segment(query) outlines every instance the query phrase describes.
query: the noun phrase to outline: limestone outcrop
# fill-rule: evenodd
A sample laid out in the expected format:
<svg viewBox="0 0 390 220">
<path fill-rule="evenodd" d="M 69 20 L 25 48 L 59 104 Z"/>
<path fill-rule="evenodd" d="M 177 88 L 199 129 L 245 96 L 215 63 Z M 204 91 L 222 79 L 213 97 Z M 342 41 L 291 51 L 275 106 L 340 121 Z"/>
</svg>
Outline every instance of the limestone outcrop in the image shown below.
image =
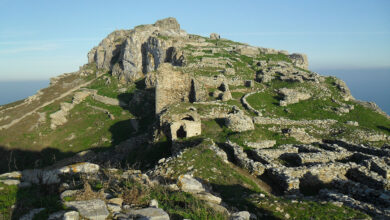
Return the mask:
<svg viewBox="0 0 390 220">
<path fill-rule="evenodd" d="M 89 63 L 95 63 L 97 68 L 111 70 L 113 75 L 116 76 L 123 82 L 135 81 L 145 75 L 148 71 L 156 70 L 159 65 L 167 60 L 176 64 L 180 63 L 181 58 L 175 50 L 174 42 L 161 40 L 161 38 L 167 38 L 171 37 L 176 38 L 187 37 L 186 31 L 181 30 L 178 22 L 173 18 L 167 18 L 159 21 L 152 25 L 145 25 L 137 26 L 132 30 L 122 31 L 115 31 L 109 35 L 96 47 L 91 50 L 88 54 L 88 59 Z"/>
<path fill-rule="evenodd" d="M 296 66 L 304 69 L 308 69 L 308 65 L 309 65 L 307 56 L 304 54 L 296 53 L 292 53 L 294 54 L 289 55 L 289 57 L 292 61 L 295 66 L 296 64 Z"/>
<path fill-rule="evenodd" d="M 19 206 L 25 198 L 10 194 L 11 199 L 22 200 L 5 207 L 25 219 L 37 218 L 44 214 L 50 219 L 141 219 L 200 218 L 243 219 L 302 218 L 315 215 L 318 208 L 335 209 L 335 213 L 328 212 L 331 218 L 343 211 L 343 215 L 357 217 L 361 214 L 352 209 L 359 209 L 374 218 L 386 219 L 390 217 L 390 155 L 389 117 L 374 104 L 354 100 L 346 84 L 337 78 L 322 76 L 309 70 L 306 55 L 268 48 L 256 47 L 222 38 L 214 32 L 209 37 L 187 34 L 174 18 L 167 18 L 150 25 L 140 25 L 131 30 L 119 30 L 110 34 L 88 54 L 88 62 L 76 72 L 53 78 L 50 87 L 19 103 L 0 107 L 0 139 L 5 155 L 0 167 L 4 171 L 21 170 L 0 174 L 0 193 L 19 188 L 39 194 L 45 200 L 47 195 L 59 204 L 57 211 L 49 207 L 39 207 L 40 202 L 26 208 Z M 42 152 L 12 149 L 14 142 Z M 78 153 L 73 153 L 85 148 L 95 149 Z M 45 146 L 52 146 L 54 150 L 41 149 Z M 27 118 L 19 127 L 14 125 Z M 123 167 L 136 167 L 141 170 L 135 170 Z M 62 127 L 51 133 L 47 132 L 58 127 Z"/>
</svg>

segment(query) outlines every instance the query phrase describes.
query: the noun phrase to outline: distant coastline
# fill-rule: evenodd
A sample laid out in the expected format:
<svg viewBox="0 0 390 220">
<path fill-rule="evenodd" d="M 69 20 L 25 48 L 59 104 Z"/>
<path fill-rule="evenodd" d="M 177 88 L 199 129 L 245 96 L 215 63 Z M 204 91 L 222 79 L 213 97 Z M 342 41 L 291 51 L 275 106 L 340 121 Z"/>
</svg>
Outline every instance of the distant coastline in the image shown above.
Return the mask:
<svg viewBox="0 0 390 220">
<path fill-rule="evenodd" d="M 345 81 L 347 85 L 350 89 L 353 96 L 357 99 L 363 101 L 367 101 L 374 102 L 385 112 L 390 116 L 390 68 L 383 68 L 361 69 L 322 69 L 310 69 L 322 75 L 331 76 L 329 75 L 335 76 Z"/>
<path fill-rule="evenodd" d="M 360 69 L 362 70 L 354 69 L 313 69 L 311 70 L 323 75 L 330 75 L 335 76 L 345 81 L 350 89 L 353 96 L 357 99 L 364 101 L 370 101 L 374 102 L 384 111 L 390 116 L 390 68 L 388 69 Z M 23 99 L 35 94 L 40 89 L 47 87 L 50 81 L 49 80 L 11 81 L 0 81 L 0 105 L 3 105 Z"/>
<path fill-rule="evenodd" d="M 37 80 L 5 81 L 0 81 L 0 105 L 4 105 L 13 102 L 24 99 L 32 95 L 33 95 L 39 90 L 48 86 L 50 81 L 49 79 L 45 80 Z"/>
</svg>

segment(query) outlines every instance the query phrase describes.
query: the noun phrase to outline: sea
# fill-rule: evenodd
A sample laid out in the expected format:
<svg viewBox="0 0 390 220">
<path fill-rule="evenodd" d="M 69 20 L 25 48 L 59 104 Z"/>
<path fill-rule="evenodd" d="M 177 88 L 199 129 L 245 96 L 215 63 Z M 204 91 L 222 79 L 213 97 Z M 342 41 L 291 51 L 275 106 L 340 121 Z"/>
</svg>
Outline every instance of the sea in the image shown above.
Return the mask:
<svg viewBox="0 0 390 220">
<path fill-rule="evenodd" d="M 345 81 L 347 85 L 350 89 L 353 96 L 354 97 L 359 100 L 366 101 L 374 102 L 384 111 L 390 116 L 390 68 L 386 69 L 382 68 L 380 69 L 315 69 L 310 69 L 322 75 L 335 76 Z"/>
<path fill-rule="evenodd" d="M 0 105 L 4 105 L 13 102 L 23 99 L 35 94 L 37 91 L 48 86 L 50 81 L 48 80 L 24 80 L 22 81 L 0 81 Z"/>
<path fill-rule="evenodd" d="M 352 94 L 356 99 L 375 102 L 383 111 L 390 115 L 390 69 L 324 69 L 310 69 L 322 75 L 335 76 L 345 81 L 350 89 Z M 49 80 L 36 80 L 32 81 L 0 81 L 0 105 L 2 105 L 23 99 L 36 93 L 40 89 L 47 87 L 49 84 Z"/>
</svg>

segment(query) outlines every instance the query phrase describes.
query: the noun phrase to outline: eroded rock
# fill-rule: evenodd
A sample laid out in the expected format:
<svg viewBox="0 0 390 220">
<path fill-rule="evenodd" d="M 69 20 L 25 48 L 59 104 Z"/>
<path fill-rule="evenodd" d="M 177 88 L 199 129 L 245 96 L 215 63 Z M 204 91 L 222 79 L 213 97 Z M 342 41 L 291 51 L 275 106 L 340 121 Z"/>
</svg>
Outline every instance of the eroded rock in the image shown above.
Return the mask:
<svg viewBox="0 0 390 220">
<path fill-rule="evenodd" d="M 109 213 L 107 209 L 106 205 L 104 201 L 97 199 L 92 200 L 80 201 L 75 201 L 65 202 L 64 205 L 70 208 L 74 208 L 75 209 L 79 212 L 81 216 L 89 219 L 100 220 L 104 220 L 108 217 Z"/>
</svg>

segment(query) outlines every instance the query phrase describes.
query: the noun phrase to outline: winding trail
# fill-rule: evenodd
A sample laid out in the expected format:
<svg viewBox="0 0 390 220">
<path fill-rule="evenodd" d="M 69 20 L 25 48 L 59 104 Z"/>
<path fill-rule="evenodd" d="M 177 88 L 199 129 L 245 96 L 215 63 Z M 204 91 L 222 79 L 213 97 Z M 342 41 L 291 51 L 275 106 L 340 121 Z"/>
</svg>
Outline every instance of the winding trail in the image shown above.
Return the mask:
<svg viewBox="0 0 390 220">
<path fill-rule="evenodd" d="M 26 114 L 19 118 L 15 119 L 6 125 L 0 126 L 0 130 L 9 128 L 15 124 L 19 122 L 25 118 L 35 113 L 40 109 L 44 107 L 53 103 L 54 102 L 67 96 L 80 88 L 88 85 L 98 78 L 99 78 L 99 76 L 95 78 L 82 84 L 75 87 L 64 93 L 56 98 L 44 103 L 31 111 L 26 113 Z"/>
</svg>

